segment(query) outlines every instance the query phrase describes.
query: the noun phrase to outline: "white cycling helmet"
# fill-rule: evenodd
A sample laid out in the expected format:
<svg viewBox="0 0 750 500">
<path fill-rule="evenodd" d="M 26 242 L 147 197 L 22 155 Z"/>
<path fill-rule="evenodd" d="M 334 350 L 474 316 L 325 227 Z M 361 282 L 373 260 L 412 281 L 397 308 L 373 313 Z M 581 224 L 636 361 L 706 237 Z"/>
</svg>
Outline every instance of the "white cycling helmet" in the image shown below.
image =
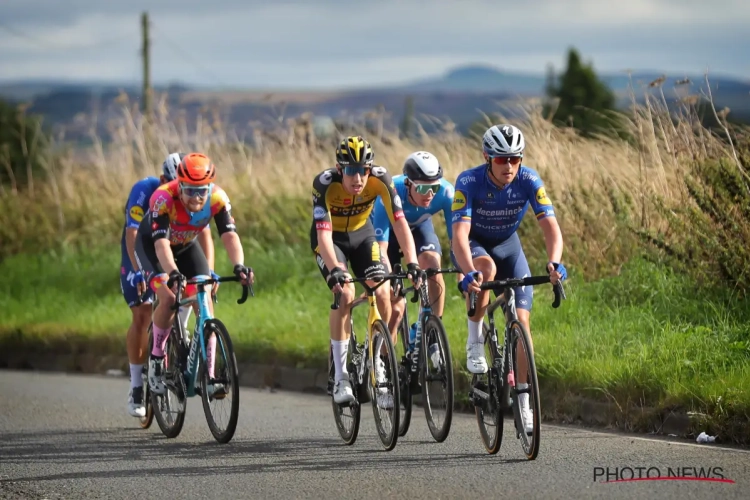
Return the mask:
<svg viewBox="0 0 750 500">
<path fill-rule="evenodd" d="M 491 126 L 484 134 L 482 143 L 484 152 L 490 157 L 494 157 L 523 156 L 523 152 L 525 147 L 525 141 L 522 133 L 516 126 L 505 124 Z"/>
<path fill-rule="evenodd" d="M 176 170 L 182 159 L 186 155 L 183 153 L 170 153 L 166 158 L 163 164 L 162 170 L 162 174 L 169 182 L 177 178 L 177 174 Z"/>
<path fill-rule="evenodd" d="M 443 177 L 443 170 L 437 158 L 431 153 L 424 151 L 418 151 L 409 155 L 403 166 L 403 174 L 409 179 L 413 181 L 434 181 Z"/>
</svg>

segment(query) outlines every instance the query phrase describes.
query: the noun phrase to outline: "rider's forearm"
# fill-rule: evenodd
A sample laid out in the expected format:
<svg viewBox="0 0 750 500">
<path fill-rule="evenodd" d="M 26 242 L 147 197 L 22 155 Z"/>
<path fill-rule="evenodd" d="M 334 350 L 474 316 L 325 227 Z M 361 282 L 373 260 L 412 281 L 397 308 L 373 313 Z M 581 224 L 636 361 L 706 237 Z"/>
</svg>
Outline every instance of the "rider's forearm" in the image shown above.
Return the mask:
<svg viewBox="0 0 750 500">
<path fill-rule="evenodd" d="M 563 240 L 560 228 L 556 218 L 552 217 L 547 217 L 547 218 L 540 220 L 539 223 L 542 228 L 545 240 L 546 248 L 549 261 L 554 262 L 561 262 L 563 251 Z"/>
<path fill-rule="evenodd" d="M 173 253 L 168 239 L 164 238 L 159 238 L 154 243 L 155 252 L 161 267 L 165 273 L 169 274 L 178 269 L 175 263 Z"/>
<path fill-rule="evenodd" d="M 407 263 L 418 263 L 413 237 L 411 231 L 404 217 L 394 221 L 393 228 L 398 242 L 402 250 Z"/>
<path fill-rule="evenodd" d="M 244 255 L 240 239 L 237 233 L 230 231 L 232 232 L 227 232 L 221 235 L 222 242 L 227 252 L 228 257 L 233 266 L 240 264 L 244 264 Z"/>
<path fill-rule="evenodd" d="M 454 255 L 463 275 L 467 274 L 470 272 L 475 271 L 470 249 L 468 235 L 470 227 L 470 224 L 463 222 L 458 222 L 453 224 L 452 230 L 453 236 L 451 244 Z"/>
<path fill-rule="evenodd" d="M 139 269 L 135 255 L 135 244 L 138 228 L 126 228 L 125 233 L 125 238 L 126 248 L 132 267 L 136 271 L 140 270 Z"/>
<path fill-rule="evenodd" d="M 198 241 L 205 255 L 208 262 L 209 269 L 214 270 L 215 262 L 214 248 L 212 236 L 210 226 L 206 226 L 206 227 L 198 236 Z"/>
<path fill-rule="evenodd" d="M 326 267 L 329 271 L 339 266 L 338 258 L 336 256 L 332 238 L 332 232 L 328 230 L 317 230 L 318 252 L 321 256 Z"/>
</svg>

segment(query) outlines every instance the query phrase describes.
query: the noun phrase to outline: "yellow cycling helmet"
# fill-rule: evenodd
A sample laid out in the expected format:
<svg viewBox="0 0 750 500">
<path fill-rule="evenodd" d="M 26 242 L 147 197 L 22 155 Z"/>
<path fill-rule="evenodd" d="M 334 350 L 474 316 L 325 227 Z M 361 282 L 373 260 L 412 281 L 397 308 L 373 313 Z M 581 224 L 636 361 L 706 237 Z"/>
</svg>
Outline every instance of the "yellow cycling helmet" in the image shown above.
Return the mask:
<svg viewBox="0 0 750 500">
<path fill-rule="evenodd" d="M 336 150 L 336 160 L 339 165 L 344 166 L 367 166 L 372 165 L 374 158 L 374 154 L 371 145 L 361 136 L 349 136 L 341 141 Z"/>
</svg>

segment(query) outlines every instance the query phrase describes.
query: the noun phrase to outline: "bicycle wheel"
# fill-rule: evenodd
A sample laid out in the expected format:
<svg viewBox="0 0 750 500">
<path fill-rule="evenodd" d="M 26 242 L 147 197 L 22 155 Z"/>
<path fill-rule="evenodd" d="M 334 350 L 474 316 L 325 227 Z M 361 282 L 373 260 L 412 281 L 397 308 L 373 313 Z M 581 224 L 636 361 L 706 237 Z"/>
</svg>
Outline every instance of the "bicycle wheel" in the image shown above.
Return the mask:
<svg viewBox="0 0 750 500">
<path fill-rule="evenodd" d="M 167 389 L 165 395 L 159 395 L 151 391 L 151 405 L 157 422 L 163 434 L 168 438 L 176 438 L 180 433 L 184 423 L 186 408 L 186 390 L 179 360 L 179 350 L 176 343 L 180 341 L 171 330 L 165 350 L 164 367 L 165 382 Z"/>
<path fill-rule="evenodd" d="M 524 326 L 519 322 L 515 320 L 511 324 L 511 347 L 513 354 L 513 371 L 518 378 L 517 361 L 517 347 L 520 343 L 527 361 L 528 375 L 525 381 L 516 378 L 516 387 L 511 392 L 513 412 L 516 425 L 517 436 L 520 437 L 523 450 L 528 460 L 535 460 L 538 454 L 540 443 L 540 426 L 541 414 L 539 390 L 534 355 L 532 350 L 530 337 Z M 524 393 L 528 394 L 528 403 L 533 415 L 532 431 L 530 435 L 525 430 L 520 408 L 519 397 Z M 519 383 L 528 383 L 528 389 L 520 390 L 516 389 Z"/>
<path fill-rule="evenodd" d="M 503 432 L 503 406 L 501 402 L 503 389 L 502 384 L 502 369 L 500 365 L 498 346 L 490 337 L 490 333 L 488 325 L 483 323 L 483 329 L 485 341 L 485 350 L 488 361 L 488 373 L 483 375 L 474 375 L 472 379 L 472 385 L 482 391 L 488 398 L 475 396 L 475 413 L 480 433 L 484 446 L 489 454 L 496 454 L 499 450 L 502 442 Z"/>
<path fill-rule="evenodd" d="M 362 357 L 356 344 L 356 339 L 352 331 L 349 343 L 347 365 L 350 381 L 355 398 L 354 402 L 341 405 L 337 404 L 333 399 L 332 392 L 335 379 L 335 368 L 332 357 L 332 349 L 329 349 L 329 385 L 331 388 L 331 400 L 334 417 L 339 434 L 346 445 L 351 445 L 356 441 L 360 425 L 360 405 L 358 385 L 356 380 L 359 366 L 356 362 L 357 356 L 360 361 Z"/>
<path fill-rule="evenodd" d="M 204 412 L 209 429 L 217 442 L 224 444 L 229 442 L 235 433 L 238 419 L 240 400 L 238 367 L 231 339 L 224 324 L 219 320 L 215 318 L 204 322 L 204 338 L 206 342 L 206 351 L 208 356 L 208 344 L 212 334 L 216 337 L 214 353 L 214 377 L 210 377 L 208 363 L 201 364 L 201 396 Z"/>
<path fill-rule="evenodd" d="M 152 424 L 154 416 L 153 407 L 151 403 L 151 394 L 148 382 L 148 364 L 145 363 L 141 372 L 143 391 L 143 402 L 145 409 L 145 416 L 139 418 L 140 427 L 147 430 Z M 149 351 L 153 343 L 153 331 L 152 333 L 153 324 L 151 322 L 148 328 L 148 346 L 147 351 Z M 145 358 L 148 362 L 148 353 Z"/>
<path fill-rule="evenodd" d="M 427 423 L 431 433 L 436 442 L 443 442 L 449 434 L 452 420 L 454 401 L 454 388 L 452 358 L 446 332 L 443 324 L 439 317 L 430 314 L 425 324 L 423 336 L 422 357 L 420 373 L 423 406 Z M 438 350 L 430 356 L 429 348 L 436 345 Z M 432 362 L 437 360 L 437 364 Z"/>
<path fill-rule="evenodd" d="M 406 311 L 398 328 L 398 336 L 402 339 L 399 343 L 400 347 L 396 349 L 397 359 L 400 359 L 398 375 L 400 387 L 400 404 L 399 437 L 404 436 L 409 430 L 412 412 L 412 393 L 410 389 L 410 377 L 411 363 L 408 357 L 409 328 Z"/>
<path fill-rule="evenodd" d="M 380 439 L 386 451 L 392 450 L 397 443 L 398 435 L 400 411 L 394 411 L 394 405 L 397 409 L 400 398 L 400 391 L 395 351 L 388 327 L 382 320 L 376 320 L 372 327 L 373 334 L 372 338 L 373 360 L 376 364 L 380 359 L 384 364 L 384 380 L 377 381 L 377 386 L 373 388 L 371 384 L 375 369 L 372 365 L 368 374 L 368 379 L 370 383 L 372 407 L 376 425 Z"/>
</svg>

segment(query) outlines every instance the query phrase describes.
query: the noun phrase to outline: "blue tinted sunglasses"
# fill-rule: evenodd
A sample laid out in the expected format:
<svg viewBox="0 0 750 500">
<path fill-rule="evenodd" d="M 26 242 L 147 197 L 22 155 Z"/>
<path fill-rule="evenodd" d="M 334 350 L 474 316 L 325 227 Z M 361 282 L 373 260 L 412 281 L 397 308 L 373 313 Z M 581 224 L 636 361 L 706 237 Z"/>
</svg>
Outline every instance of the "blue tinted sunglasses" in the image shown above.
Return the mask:
<svg viewBox="0 0 750 500">
<path fill-rule="evenodd" d="M 358 166 L 345 166 L 343 169 L 345 175 L 349 176 L 353 176 L 357 174 L 363 176 L 370 172 L 371 166 L 366 166 L 360 165 Z"/>
<path fill-rule="evenodd" d="M 211 184 L 203 186 L 195 186 L 182 183 L 181 182 L 180 186 L 182 193 L 189 197 L 194 197 L 198 196 L 204 198 L 207 196 L 211 188 Z"/>
</svg>

